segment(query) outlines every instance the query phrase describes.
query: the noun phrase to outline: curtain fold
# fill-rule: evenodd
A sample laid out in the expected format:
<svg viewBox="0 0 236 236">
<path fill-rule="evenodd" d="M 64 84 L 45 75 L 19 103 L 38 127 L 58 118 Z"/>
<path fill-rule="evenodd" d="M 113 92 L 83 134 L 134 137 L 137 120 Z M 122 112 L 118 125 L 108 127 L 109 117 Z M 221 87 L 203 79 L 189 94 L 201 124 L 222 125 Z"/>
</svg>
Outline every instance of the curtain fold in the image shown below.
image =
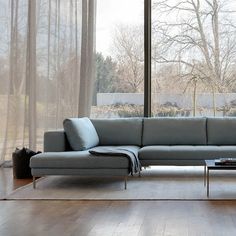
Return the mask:
<svg viewBox="0 0 236 236">
<path fill-rule="evenodd" d="M 89 116 L 92 103 L 92 98 L 91 94 L 93 93 L 94 84 L 95 62 L 95 51 L 96 49 L 95 44 L 96 40 L 95 37 L 95 33 L 96 11 L 93 10 L 96 9 L 96 1 L 92 0 L 82 0 L 82 8 L 84 13 L 87 13 L 82 15 L 82 34 L 83 36 L 81 42 L 81 56 L 82 58 L 80 68 L 81 66 L 80 76 L 81 80 L 80 81 L 81 86 L 80 87 L 79 100 L 78 113 L 78 117 Z"/>
<path fill-rule="evenodd" d="M 95 30 L 96 16 L 96 0 L 11 0 L 0 2 L 0 31 L 3 35 L 0 40 L 0 88 L 0 163 L 11 159 L 11 154 L 16 147 L 26 146 L 36 150 L 43 150 L 43 134 L 46 130 L 61 129 L 63 120 L 67 117 L 72 117 L 89 116 L 91 104 L 94 79 Z"/>
<path fill-rule="evenodd" d="M 36 32 L 36 0 L 28 0 L 28 14 L 27 29 L 26 52 L 26 73 L 25 77 L 26 83 L 26 95 L 25 114 L 27 114 L 24 126 L 28 128 L 29 138 L 29 147 L 34 150 L 36 149 L 36 145 L 37 141 L 36 139 L 37 131 L 37 123 L 36 104 L 37 106 L 36 87 L 37 78 L 36 69 Z"/>
</svg>

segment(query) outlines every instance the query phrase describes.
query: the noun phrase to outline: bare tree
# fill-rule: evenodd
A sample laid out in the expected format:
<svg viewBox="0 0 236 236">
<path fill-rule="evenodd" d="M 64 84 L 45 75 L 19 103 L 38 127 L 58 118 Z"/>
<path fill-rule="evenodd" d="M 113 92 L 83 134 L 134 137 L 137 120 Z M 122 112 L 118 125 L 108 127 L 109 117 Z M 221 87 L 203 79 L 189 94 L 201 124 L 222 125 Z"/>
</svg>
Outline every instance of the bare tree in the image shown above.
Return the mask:
<svg viewBox="0 0 236 236">
<path fill-rule="evenodd" d="M 154 59 L 156 63 L 171 63 L 180 65 L 180 70 L 178 75 L 186 81 L 191 81 L 194 77 L 194 81 L 203 82 L 211 87 L 212 92 L 216 90 L 220 92 L 230 91 L 232 86 L 235 82 L 235 78 L 232 74 L 233 70 L 233 65 L 236 58 L 236 22 L 233 22 L 233 15 L 236 13 L 229 8 L 233 6 L 232 1 L 220 0 L 182 0 L 178 1 L 168 0 L 155 0 L 153 7 L 154 11 L 153 32 L 155 55 Z"/>
<path fill-rule="evenodd" d="M 121 85 L 126 91 L 135 93 L 136 92 L 142 92 L 143 88 L 144 64 L 143 53 L 144 55 L 143 36 L 143 26 L 130 26 L 118 25 L 116 28 L 115 35 L 113 39 L 114 53 L 116 55 L 119 77 L 120 75 Z"/>
</svg>

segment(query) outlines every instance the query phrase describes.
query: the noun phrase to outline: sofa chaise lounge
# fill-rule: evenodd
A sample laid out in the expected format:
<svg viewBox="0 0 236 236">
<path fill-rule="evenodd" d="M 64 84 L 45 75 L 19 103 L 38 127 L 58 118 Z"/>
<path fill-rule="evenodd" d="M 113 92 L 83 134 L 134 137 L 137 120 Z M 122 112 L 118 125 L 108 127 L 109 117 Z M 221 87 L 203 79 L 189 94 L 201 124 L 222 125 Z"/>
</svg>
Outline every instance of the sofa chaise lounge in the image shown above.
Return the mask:
<svg viewBox="0 0 236 236">
<path fill-rule="evenodd" d="M 127 176 L 130 174 L 130 162 L 128 158 L 124 156 L 102 155 L 94 155 L 90 153 L 91 148 L 97 146 L 129 149 L 138 157 L 142 167 L 154 165 L 188 165 L 192 166 L 199 165 L 204 165 L 204 159 L 213 159 L 221 157 L 236 157 L 236 118 L 208 118 L 202 117 L 200 118 L 135 118 L 101 119 L 74 118 L 72 123 L 83 120 L 89 121 L 95 129 L 97 137 L 95 138 L 83 124 L 73 126 L 69 131 L 74 130 L 78 132 L 82 129 L 82 136 L 87 136 L 87 142 L 93 142 L 86 146 L 85 144 L 82 150 L 74 147 L 78 144 L 84 143 L 74 133 L 70 133 L 64 123 L 65 130 L 45 132 L 44 139 L 44 153 L 39 154 L 31 158 L 30 165 L 35 187 L 35 177 L 39 177 L 47 175 L 65 175 L 122 177 L 125 181 L 125 189 Z"/>
</svg>

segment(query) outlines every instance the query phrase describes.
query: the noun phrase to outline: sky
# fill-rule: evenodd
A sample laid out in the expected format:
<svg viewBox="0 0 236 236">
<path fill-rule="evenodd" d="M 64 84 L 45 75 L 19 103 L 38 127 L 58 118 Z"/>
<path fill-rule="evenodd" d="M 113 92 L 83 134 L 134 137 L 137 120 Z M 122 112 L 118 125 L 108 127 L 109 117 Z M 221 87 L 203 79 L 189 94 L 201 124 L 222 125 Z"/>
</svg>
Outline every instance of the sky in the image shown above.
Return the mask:
<svg viewBox="0 0 236 236">
<path fill-rule="evenodd" d="M 107 56 L 110 54 L 112 43 L 112 36 L 116 25 L 119 24 L 134 25 L 143 24 L 144 10 L 144 0 L 97 0 L 97 6 L 96 39 L 96 44 L 97 52 L 101 52 Z"/>
</svg>

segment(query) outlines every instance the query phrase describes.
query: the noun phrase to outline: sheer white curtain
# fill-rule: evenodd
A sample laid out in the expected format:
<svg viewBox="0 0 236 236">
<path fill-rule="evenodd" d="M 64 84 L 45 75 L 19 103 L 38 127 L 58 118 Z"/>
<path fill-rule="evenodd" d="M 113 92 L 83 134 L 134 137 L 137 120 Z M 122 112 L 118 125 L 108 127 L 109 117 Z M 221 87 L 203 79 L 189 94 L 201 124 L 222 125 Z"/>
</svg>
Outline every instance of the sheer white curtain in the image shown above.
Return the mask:
<svg viewBox="0 0 236 236">
<path fill-rule="evenodd" d="M 16 0 L 0 1 L 0 82 L 0 157 L 1 163 L 5 160 L 10 160 L 11 154 L 15 147 L 27 146 L 35 150 L 42 150 L 43 138 L 43 134 L 45 130 L 56 129 L 62 128 L 62 120 L 67 117 L 89 116 L 92 98 L 94 75 L 95 38 L 96 0 Z"/>
</svg>

